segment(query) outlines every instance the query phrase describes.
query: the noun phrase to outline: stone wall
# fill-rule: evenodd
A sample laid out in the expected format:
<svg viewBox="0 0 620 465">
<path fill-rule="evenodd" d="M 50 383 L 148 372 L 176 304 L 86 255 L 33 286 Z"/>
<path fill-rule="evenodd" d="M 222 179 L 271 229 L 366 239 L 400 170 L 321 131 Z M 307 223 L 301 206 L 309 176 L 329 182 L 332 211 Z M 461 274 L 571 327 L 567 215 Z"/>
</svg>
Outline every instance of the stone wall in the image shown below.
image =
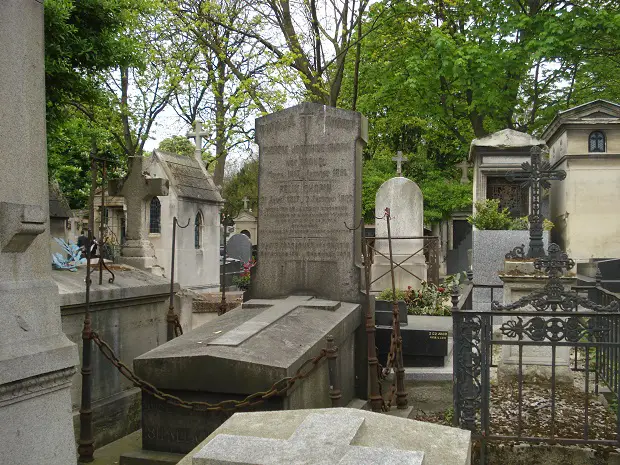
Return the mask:
<svg viewBox="0 0 620 465">
<path fill-rule="evenodd" d="M 152 274 L 136 270 L 120 270 L 116 266 L 114 285 L 107 282 L 109 275 L 105 272 L 102 286 L 98 284 L 98 271 L 92 275 L 93 284 L 91 294 L 92 327 L 111 347 L 125 364 L 131 368 L 134 358 L 166 342 L 166 314 L 168 310 L 169 282 Z M 140 428 L 140 393 L 101 353 L 93 343 L 93 383 L 92 388 L 94 437 L 97 448 Z M 82 331 L 84 315 L 84 269 L 75 273 L 55 271 L 53 277 L 59 289 L 63 331 L 69 339 L 78 345 L 80 357 L 82 353 Z M 78 369 L 72 380 L 71 397 L 76 438 L 79 434 L 79 412 L 81 393 L 81 377 Z M 185 330 L 189 330 L 191 323 L 191 305 L 183 305 L 178 298 L 175 304 Z"/>
</svg>

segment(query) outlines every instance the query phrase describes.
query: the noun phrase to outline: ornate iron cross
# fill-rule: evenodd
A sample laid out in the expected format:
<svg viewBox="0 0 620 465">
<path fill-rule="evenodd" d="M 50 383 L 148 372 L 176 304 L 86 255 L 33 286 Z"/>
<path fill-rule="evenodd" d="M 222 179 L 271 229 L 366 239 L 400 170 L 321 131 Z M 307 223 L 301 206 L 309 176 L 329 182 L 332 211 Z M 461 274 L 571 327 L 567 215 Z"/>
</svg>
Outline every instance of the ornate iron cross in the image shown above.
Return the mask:
<svg viewBox="0 0 620 465">
<path fill-rule="evenodd" d="M 528 217 L 530 228 L 530 237 L 528 255 L 529 258 L 536 258 L 545 256 L 543 241 L 543 218 L 540 211 L 540 204 L 541 188 L 550 188 L 550 180 L 564 180 L 567 173 L 563 170 L 552 170 L 549 162 L 543 161 L 541 155 L 543 151 L 540 146 L 535 146 L 530 149 L 531 158 L 531 162 L 524 162 L 521 166 L 523 170 L 510 172 L 505 177 L 510 181 L 522 181 L 521 187 L 531 187 L 530 209 L 530 213 Z"/>
<path fill-rule="evenodd" d="M 571 270 L 575 265 L 574 261 L 556 244 L 552 242 L 548 249 L 548 256 L 537 258 L 534 263 L 534 267 L 538 270 L 545 271 L 548 275 L 549 279 L 545 287 L 545 291 L 547 295 L 545 304 L 549 305 L 554 312 L 559 304 L 564 310 L 568 310 L 576 308 L 576 304 L 570 296 L 566 296 L 561 279 L 565 271 Z"/>
</svg>

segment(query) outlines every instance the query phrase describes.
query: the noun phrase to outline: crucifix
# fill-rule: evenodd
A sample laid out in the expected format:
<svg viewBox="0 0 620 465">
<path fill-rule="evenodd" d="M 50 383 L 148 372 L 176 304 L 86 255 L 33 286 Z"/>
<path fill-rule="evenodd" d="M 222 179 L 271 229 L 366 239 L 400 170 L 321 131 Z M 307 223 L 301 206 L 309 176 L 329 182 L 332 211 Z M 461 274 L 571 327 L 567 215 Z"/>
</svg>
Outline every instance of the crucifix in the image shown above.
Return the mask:
<svg viewBox="0 0 620 465">
<path fill-rule="evenodd" d="M 242 199 L 244 205 L 243 209 L 247 211 L 248 210 L 248 206 L 249 198 L 248 200 L 247 196 L 243 196 L 245 197 Z"/>
<path fill-rule="evenodd" d="M 548 161 L 543 161 L 541 155 L 543 151 L 540 146 L 535 146 L 530 149 L 531 158 L 531 162 L 524 162 L 521 166 L 522 170 L 510 172 L 506 175 L 506 179 L 510 181 L 522 181 L 521 187 L 531 187 L 530 208 L 530 213 L 528 217 L 530 228 L 530 237 L 528 254 L 528 258 L 536 258 L 545 256 L 543 241 L 543 218 L 540 211 L 541 193 L 541 189 L 550 187 L 549 181 L 554 180 L 564 180 L 567 173 L 563 170 L 552 170 Z"/>
<path fill-rule="evenodd" d="M 203 136 L 207 136 L 210 134 L 202 128 L 203 122 L 198 119 L 195 122 L 195 127 L 194 131 L 189 131 L 186 135 L 187 138 L 193 138 L 195 141 L 195 158 L 200 161 L 202 160 L 202 144 L 203 144 L 202 140 Z"/>
<path fill-rule="evenodd" d="M 466 184 L 469 182 L 468 173 L 469 165 L 466 160 L 463 160 L 462 162 L 456 165 L 456 167 L 460 168 L 462 172 L 460 182 L 462 184 Z"/>
<path fill-rule="evenodd" d="M 396 157 L 392 157 L 392 161 L 395 161 L 397 164 L 397 176 L 402 176 L 402 163 L 407 161 L 407 157 L 403 157 L 402 151 L 398 151 Z"/>
</svg>

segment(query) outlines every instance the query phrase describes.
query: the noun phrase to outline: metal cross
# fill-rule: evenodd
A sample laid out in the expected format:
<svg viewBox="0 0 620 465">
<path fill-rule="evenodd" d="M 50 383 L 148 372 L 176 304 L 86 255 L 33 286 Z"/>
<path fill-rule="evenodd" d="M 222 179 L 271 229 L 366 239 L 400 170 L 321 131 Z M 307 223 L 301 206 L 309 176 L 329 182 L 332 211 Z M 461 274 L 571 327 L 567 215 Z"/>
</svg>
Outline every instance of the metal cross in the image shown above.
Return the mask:
<svg viewBox="0 0 620 465">
<path fill-rule="evenodd" d="M 546 257 L 537 258 L 534 263 L 534 267 L 539 270 L 543 270 L 548 274 L 549 278 L 558 278 L 562 276 L 565 270 L 568 271 L 576 265 L 573 260 L 569 258 L 566 252 L 562 251 L 560 247 L 557 244 L 551 243 L 548 249 L 548 256 Z"/>
<path fill-rule="evenodd" d="M 246 195 L 242 200 L 244 204 L 244 210 L 248 210 L 248 204 L 249 200 Z"/>
<path fill-rule="evenodd" d="M 466 184 L 469 182 L 468 173 L 469 165 L 466 160 L 463 160 L 462 162 L 456 165 L 456 167 L 460 168 L 462 172 L 460 181 L 462 184 Z"/>
<path fill-rule="evenodd" d="M 402 175 L 402 163 L 406 161 L 407 161 L 407 157 L 403 157 L 402 151 L 398 151 L 396 157 L 392 157 L 392 161 L 395 161 L 397 164 L 397 175 L 400 176 Z"/>
<path fill-rule="evenodd" d="M 198 119 L 195 122 L 195 131 L 189 131 L 186 135 L 187 138 L 193 138 L 195 141 L 196 150 L 195 148 L 195 157 L 198 159 L 202 159 L 202 137 L 210 134 L 204 130 L 203 130 L 202 126 L 203 122 Z"/>
<path fill-rule="evenodd" d="M 536 258 L 545 256 L 543 241 L 543 218 L 540 211 L 540 204 L 541 188 L 550 188 L 550 180 L 564 180 L 567 173 L 563 170 L 552 170 L 549 162 L 542 160 L 541 155 L 543 151 L 540 146 L 535 146 L 530 149 L 531 158 L 531 162 L 524 162 L 521 166 L 523 171 L 517 171 L 509 172 L 505 177 L 510 181 L 522 181 L 521 187 L 531 187 L 530 212 L 528 218 L 530 226 L 530 237 L 528 255 L 529 258 Z"/>
</svg>

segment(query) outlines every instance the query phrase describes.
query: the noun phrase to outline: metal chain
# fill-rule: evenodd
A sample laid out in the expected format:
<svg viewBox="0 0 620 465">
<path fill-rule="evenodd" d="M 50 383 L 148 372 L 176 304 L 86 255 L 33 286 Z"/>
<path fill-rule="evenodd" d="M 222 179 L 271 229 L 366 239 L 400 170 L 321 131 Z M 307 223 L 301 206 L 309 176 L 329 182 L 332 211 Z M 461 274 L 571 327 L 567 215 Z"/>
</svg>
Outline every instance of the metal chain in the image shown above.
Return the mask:
<svg viewBox="0 0 620 465">
<path fill-rule="evenodd" d="M 254 393 L 241 400 L 226 400 L 215 403 L 196 401 L 185 401 L 178 397 L 163 392 L 151 384 L 141 379 L 121 361 L 114 353 L 112 349 L 96 332 L 92 331 L 90 336 L 101 352 L 120 372 L 124 376 L 143 391 L 164 402 L 178 407 L 196 411 L 221 411 L 228 412 L 243 408 L 251 408 L 275 396 L 281 396 L 289 391 L 296 382 L 307 377 L 316 370 L 320 361 L 326 357 L 326 350 L 322 349 L 319 355 L 305 361 L 297 370 L 294 376 L 283 378 L 272 385 L 270 389 Z"/>
<path fill-rule="evenodd" d="M 183 331 L 182 327 L 180 323 L 180 319 L 178 314 L 174 314 L 174 329 L 175 337 L 179 337 L 179 336 L 183 335 Z"/>
</svg>

